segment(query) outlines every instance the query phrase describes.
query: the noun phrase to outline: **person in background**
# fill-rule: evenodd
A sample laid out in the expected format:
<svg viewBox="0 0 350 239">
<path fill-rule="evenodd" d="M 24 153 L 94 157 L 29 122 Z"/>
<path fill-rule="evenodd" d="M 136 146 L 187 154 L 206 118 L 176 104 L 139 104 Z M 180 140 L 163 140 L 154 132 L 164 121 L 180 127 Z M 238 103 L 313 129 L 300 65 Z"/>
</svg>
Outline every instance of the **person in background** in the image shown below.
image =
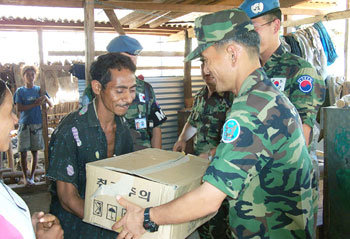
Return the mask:
<svg viewBox="0 0 350 239">
<path fill-rule="evenodd" d="M 198 91 L 194 98 L 194 104 L 190 115 L 177 141 L 173 147 L 173 151 L 177 151 L 181 152 L 185 150 L 187 141 L 193 137 L 195 137 L 194 142 L 194 154 L 200 156 L 207 158 L 212 156 L 211 151 L 217 147 L 220 142 L 221 136 L 221 130 L 226 118 L 226 112 L 232 106 L 233 96 L 232 92 L 228 92 L 220 93 L 216 92 L 214 78 L 209 74 L 204 73 L 204 66 L 202 62 L 201 69 L 202 78 L 206 84 L 202 89 Z"/>
<path fill-rule="evenodd" d="M 60 123 L 52 135 L 49 147 L 49 167 L 47 176 L 52 180 L 50 212 L 60 219 L 65 239 L 77 239 L 116 238 L 117 233 L 83 222 L 84 212 L 84 203 L 86 184 L 86 164 L 95 161 L 132 152 L 133 144 L 129 130 L 123 118 L 135 97 L 136 89 L 135 72 L 136 68 L 130 58 L 117 53 L 109 53 L 98 57 L 91 65 L 90 73 L 92 78 L 91 86 L 95 96 L 93 101 L 78 110 L 67 115 Z"/>
<path fill-rule="evenodd" d="M 22 238 L 35 239 L 33 238 L 42 239 L 63 239 L 63 231 L 58 220 L 55 216 L 48 214 L 45 215 L 43 212 L 36 213 L 35 212 L 31 218 L 27 204 L 17 194 L 0 179 L 0 226 L 1 238 L 12 238 L 16 239 Z M 11 140 L 10 132 L 13 130 L 18 121 L 17 117 L 13 112 L 13 99 L 11 91 L 8 88 L 3 80 L 0 80 L 0 151 L 4 152 L 8 150 Z"/>
<path fill-rule="evenodd" d="M 167 118 L 158 103 L 157 103 L 153 88 L 150 84 L 136 77 L 136 96 L 125 117 L 131 130 L 135 135 L 135 150 L 151 147 L 154 148 L 162 148 L 162 140 L 161 125 L 165 122 Z M 143 49 L 140 43 L 135 39 L 125 35 L 121 35 L 111 40 L 106 49 L 109 52 L 117 52 L 129 57 L 133 61 L 136 66 L 137 64 L 137 58 Z"/>
<path fill-rule="evenodd" d="M 236 96 L 227 115 L 222 134 L 221 142 L 217 148 L 215 155 L 203 177 L 203 184 L 197 188 L 170 202 L 159 206 L 144 209 L 118 196 L 117 200 L 128 212 L 112 227 L 116 229 L 123 227 L 117 239 L 128 238 L 139 239 L 143 233 L 158 231 L 158 225 L 181 224 L 216 212 L 225 198 L 229 198 L 229 220 L 232 238 L 311 238 L 314 234 L 313 228 L 314 222 L 312 190 L 317 186 L 312 166 L 303 134 L 301 121 L 296 109 L 290 102 L 287 97 L 276 88 L 261 67 L 259 56 L 260 39 L 250 19 L 241 9 L 230 9 L 198 17 L 195 21 L 195 32 L 199 43 L 197 48 L 187 56 L 185 60 L 191 60 L 201 56 L 204 61 L 204 71 L 214 77 L 217 92 L 231 91 Z"/>
<path fill-rule="evenodd" d="M 201 68 L 201 74 L 203 79 L 206 84 L 194 97 L 194 104 L 190 115 L 177 141 L 173 147 L 173 151 L 177 151 L 181 152 L 185 150 L 187 141 L 193 137 L 194 137 L 194 154 L 206 158 L 211 159 L 215 154 L 216 147 L 219 145 L 221 138 L 221 131 L 226 119 L 226 112 L 230 109 L 234 97 L 232 92 L 228 92 L 220 93 L 216 92 L 216 87 L 214 78 L 209 74 L 204 72 L 204 64 L 202 61 Z M 212 238 L 221 238 L 219 239 L 231 238 L 227 234 L 228 230 L 228 210 L 229 206 L 227 200 L 224 200 L 223 203 L 215 217 L 200 227 L 197 230 L 201 239 Z"/>
<path fill-rule="evenodd" d="M 24 81 L 24 86 L 17 89 L 14 95 L 14 101 L 17 107 L 17 111 L 20 112 L 20 116 L 18 132 L 18 152 L 20 152 L 21 164 L 24 177 L 24 183 L 27 185 L 34 185 L 34 178 L 38 157 L 38 150 L 42 150 L 44 148 L 44 144 L 42 132 L 42 122 L 41 105 L 45 104 L 47 103 L 50 107 L 54 106 L 47 93 L 48 92 L 42 92 L 39 86 L 33 85 L 36 79 L 37 71 L 34 66 L 25 66 L 22 70 L 22 74 Z M 27 151 L 31 151 L 32 155 L 32 168 L 30 173 L 28 176 L 27 157 Z"/>
<path fill-rule="evenodd" d="M 281 17 L 281 12 L 279 0 L 246 0 L 239 6 L 251 19 L 255 29 L 258 33 L 261 39 L 260 54 L 261 63 L 267 75 L 278 89 L 285 94 L 296 108 L 302 121 L 303 131 L 306 143 L 309 147 L 308 149 L 310 154 L 315 172 L 318 180 L 319 176 L 319 169 L 315 145 L 310 145 L 311 141 L 315 143 L 317 139 L 313 140 L 312 137 L 317 115 L 317 113 L 324 101 L 326 92 L 325 82 L 312 65 L 304 59 L 289 52 L 281 45 L 280 39 Z M 314 194 L 314 212 L 317 216 L 318 207 L 318 187 Z"/>
</svg>

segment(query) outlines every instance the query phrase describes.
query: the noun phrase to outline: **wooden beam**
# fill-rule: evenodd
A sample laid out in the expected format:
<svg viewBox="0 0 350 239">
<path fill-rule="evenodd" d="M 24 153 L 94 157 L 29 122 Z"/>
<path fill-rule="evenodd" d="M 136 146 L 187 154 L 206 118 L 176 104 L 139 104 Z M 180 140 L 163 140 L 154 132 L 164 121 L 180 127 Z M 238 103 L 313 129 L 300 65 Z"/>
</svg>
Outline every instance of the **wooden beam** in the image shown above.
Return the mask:
<svg viewBox="0 0 350 239">
<path fill-rule="evenodd" d="M 95 4 L 97 8 L 105 8 L 124 9 L 139 10 L 160 11 L 164 11 L 169 12 L 167 11 L 185 12 L 189 13 L 190 12 L 214 12 L 232 8 L 235 6 L 229 5 L 211 5 L 189 4 L 168 4 L 160 3 L 146 2 L 148 3 L 142 2 L 137 2 L 131 1 L 133 2 L 119 1 L 104 1 Z"/>
<path fill-rule="evenodd" d="M 302 25 L 307 24 L 311 24 L 320 21 L 327 21 L 334 20 L 345 19 L 350 18 L 350 10 L 346 10 L 344 11 L 334 12 L 323 15 L 302 19 L 293 21 L 287 21 L 282 23 L 283 27 L 289 27 Z"/>
<path fill-rule="evenodd" d="M 163 11 L 170 12 L 168 11 L 189 13 L 192 12 L 214 12 L 231 8 L 238 7 L 241 1 L 234 1 L 232 4 L 230 0 L 230 3 L 227 3 L 227 5 L 217 4 L 213 5 L 193 4 L 178 4 L 150 3 L 130 1 L 131 2 L 121 1 L 101 1 L 95 4 L 95 8 L 110 9 L 123 9 L 140 10 L 159 11 Z M 83 0 L 15 0 L 0 0 L 0 5 L 8 5 L 31 6 L 60 7 L 83 8 Z M 307 2 L 304 0 L 300 0 L 298 1 L 284 1 L 287 3 L 285 5 L 283 1 L 281 1 L 281 10 L 287 12 L 283 14 L 290 15 L 319 15 L 320 10 L 310 9 L 306 9 L 288 8 L 302 2 Z"/>
<path fill-rule="evenodd" d="M 184 52 L 177 52 L 159 51 L 142 51 L 140 55 L 138 56 L 151 57 L 182 57 L 184 56 Z M 50 56 L 84 56 L 86 52 L 82 51 L 49 51 L 48 54 Z M 95 56 L 98 56 L 107 53 L 107 51 L 95 51 Z"/>
<path fill-rule="evenodd" d="M 175 19 L 182 16 L 186 14 L 187 13 L 179 12 L 169 12 L 164 15 L 153 21 L 149 24 L 151 28 L 157 27 L 167 22 L 169 22 L 169 20 Z"/>
<path fill-rule="evenodd" d="M 85 0 L 84 9 L 84 18 L 85 40 L 85 71 L 86 85 L 89 85 L 91 81 L 90 68 L 92 63 L 94 59 L 94 51 L 95 53 L 94 46 L 94 0 Z"/>
<path fill-rule="evenodd" d="M 82 8 L 83 6 L 83 0 L 0 0 L 0 5 L 8 5 L 27 6 L 35 6 L 54 7 L 65 7 L 78 8 Z"/>
<path fill-rule="evenodd" d="M 348 67 L 349 65 L 349 52 L 350 48 L 349 47 L 350 42 L 349 39 L 350 28 L 349 19 L 346 19 L 345 29 L 344 44 L 344 52 L 345 64 L 344 71 L 345 81 L 349 81 L 350 80 L 349 75 L 350 71 Z M 346 3 L 346 8 L 349 9 L 350 5 L 350 0 L 347 0 Z"/>
<path fill-rule="evenodd" d="M 49 142 L 48 133 L 47 111 L 47 109 L 46 104 L 41 105 L 42 113 L 42 131 L 44 142 L 44 162 L 45 172 L 49 171 L 48 170 L 49 165 L 48 152 L 48 146 Z M 38 36 L 39 55 L 40 65 L 40 69 L 39 73 L 40 81 L 40 92 L 42 96 L 46 94 L 46 87 L 45 76 L 43 73 L 42 67 L 44 64 L 43 43 L 42 29 L 37 30 Z"/>
<path fill-rule="evenodd" d="M 192 108 L 193 102 L 192 92 L 191 75 L 191 61 L 188 61 L 184 63 L 184 98 L 185 108 Z M 185 31 L 185 50 L 184 57 L 186 57 L 192 50 L 192 38 L 189 37 L 187 31 Z"/>
<path fill-rule="evenodd" d="M 154 12 L 149 12 L 145 14 L 139 18 L 130 23 L 129 26 L 131 28 L 137 28 L 158 17 L 163 15 L 166 12 L 160 11 L 152 11 Z"/>
<path fill-rule="evenodd" d="M 113 9 L 104 9 L 104 11 L 107 16 L 108 17 L 111 24 L 119 35 L 125 35 L 125 33 L 124 29 L 123 29 L 121 24 Z"/>
</svg>

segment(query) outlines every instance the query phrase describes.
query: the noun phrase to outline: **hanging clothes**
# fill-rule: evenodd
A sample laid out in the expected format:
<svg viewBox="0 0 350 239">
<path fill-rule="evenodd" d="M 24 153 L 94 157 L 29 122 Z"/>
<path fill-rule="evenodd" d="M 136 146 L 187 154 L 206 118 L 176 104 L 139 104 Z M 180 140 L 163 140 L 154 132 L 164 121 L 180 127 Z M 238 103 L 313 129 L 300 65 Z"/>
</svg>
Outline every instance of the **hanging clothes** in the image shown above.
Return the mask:
<svg viewBox="0 0 350 239">
<path fill-rule="evenodd" d="M 313 25 L 313 26 L 318 32 L 319 33 L 323 48 L 325 52 L 327 59 L 327 64 L 328 66 L 334 63 L 334 62 L 338 56 L 336 52 L 335 48 L 331 39 L 325 27 L 322 22 L 318 22 Z"/>
<path fill-rule="evenodd" d="M 290 47 L 290 52 L 294 54 L 300 56 L 298 57 L 302 57 L 302 52 L 300 48 L 299 43 L 294 39 L 292 35 L 287 35 L 283 37 L 285 41 Z M 286 45 L 284 44 L 283 44 L 284 46 Z"/>
</svg>

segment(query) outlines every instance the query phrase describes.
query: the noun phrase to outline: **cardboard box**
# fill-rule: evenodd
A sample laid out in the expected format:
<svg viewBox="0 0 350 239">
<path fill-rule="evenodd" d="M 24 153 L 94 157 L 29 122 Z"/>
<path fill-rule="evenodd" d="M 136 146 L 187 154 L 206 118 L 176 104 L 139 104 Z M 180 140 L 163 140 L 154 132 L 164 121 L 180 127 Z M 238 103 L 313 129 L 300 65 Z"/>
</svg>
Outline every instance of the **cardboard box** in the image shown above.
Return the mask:
<svg viewBox="0 0 350 239">
<path fill-rule="evenodd" d="M 124 155 L 86 164 L 87 177 L 87 181 L 85 198 L 84 221 L 107 229 L 111 229 L 112 225 L 126 213 L 125 209 L 120 206 L 116 200 L 116 196 L 120 195 L 129 200 L 143 207 L 157 206 L 168 202 L 198 187 L 201 183 L 202 177 L 209 165 L 209 161 L 192 155 L 184 155 L 183 153 L 168 151 L 157 149 L 145 149 Z M 173 225 L 160 226 L 158 232 L 144 234 L 143 239 L 184 239 L 203 223 L 209 220 L 212 216 L 208 216 L 188 223 Z"/>
</svg>

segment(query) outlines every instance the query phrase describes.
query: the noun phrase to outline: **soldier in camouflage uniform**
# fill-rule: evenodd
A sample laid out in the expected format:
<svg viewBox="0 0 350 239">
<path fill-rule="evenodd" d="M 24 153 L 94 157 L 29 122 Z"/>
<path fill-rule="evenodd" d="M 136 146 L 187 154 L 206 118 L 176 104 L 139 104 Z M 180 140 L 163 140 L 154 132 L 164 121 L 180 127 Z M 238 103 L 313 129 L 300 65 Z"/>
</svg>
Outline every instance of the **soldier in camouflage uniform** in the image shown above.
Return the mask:
<svg viewBox="0 0 350 239">
<path fill-rule="evenodd" d="M 136 77 L 136 96 L 125 117 L 134 137 L 135 144 L 134 146 L 135 150 L 152 147 L 155 148 L 161 148 L 162 143 L 161 138 L 161 130 L 160 126 L 165 122 L 167 118 L 161 109 L 157 102 L 152 86 L 148 83 Z M 107 49 L 108 52 L 118 52 L 131 58 L 136 66 L 137 63 L 137 56 L 142 51 L 142 47 L 139 42 L 135 39 L 125 35 L 122 35 L 115 38 L 108 44 Z"/>
<path fill-rule="evenodd" d="M 213 83 L 213 79 L 210 75 L 203 72 L 203 63 L 201 66 L 202 77 L 206 84 L 202 89 L 198 91 L 194 98 L 194 104 L 190 115 L 178 139 L 173 148 L 174 151 L 184 151 L 186 146 L 186 141 L 187 141 L 194 136 L 194 154 L 201 156 L 208 157 L 212 149 L 216 148 L 220 141 L 221 130 L 225 120 L 227 110 L 231 107 L 233 99 L 233 95 L 231 92 L 217 93 L 215 89 L 215 83 Z"/>
<path fill-rule="evenodd" d="M 280 5 L 278 0 L 245 0 L 240 7 L 252 19 L 255 29 L 259 34 L 261 41 L 260 55 L 263 67 L 267 75 L 272 81 L 277 88 L 285 94 L 296 108 L 302 121 L 303 131 L 308 148 L 317 177 L 319 179 L 319 169 L 315 145 L 308 145 L 312 142 L 315 144 L 317 139 L 312 139 L 314 125 L 315 125 L 317 113 L 324 101 L 326 89 L 325 82 L 312 65 L 304 59 L 289 52 L 282 46 L 279 37 L 279 31 L 281 24 L 281 14 Z M 314 204 L 315 214 L 317 214 L 318 208 L 318 192 L 315 192 Z"/>
<path fill-rule="evenodd" d="M 119 197 L 118 202 L 128 209 L 126 215 L 114 225 L 114 229 L 124 226 L 119 238 L 138 238 L 144 231 L 142 221 L 147 219 L 146 229 L 150 225 L 176 224 L 202 217 L 216 211 L 227 196 L 230 198 L 230 229 L 234 238 L 311 238 L 313 234 L 313 226 L 314 222 L 312 193 L 316 183 L 312 166 L 303 135 L 300 117 L 295 108 L 285 96 L 274 86 L 261 67 L 259 59 L 259 38 L 249 18 L 242 10 L 232 9 L 198 17 L 195 22 L 195 31 L 199 46 L 185 59 L 190 60 L 202 55 L 205 65 L 205 70 L 215 78 L 217 92 L 231 91 L 236 95 L 223 127 L 222 138 L 215 155 L 203 178 L 204 182 L 200 187 L 169 203 L 145 210 Z"/>
</svg>

